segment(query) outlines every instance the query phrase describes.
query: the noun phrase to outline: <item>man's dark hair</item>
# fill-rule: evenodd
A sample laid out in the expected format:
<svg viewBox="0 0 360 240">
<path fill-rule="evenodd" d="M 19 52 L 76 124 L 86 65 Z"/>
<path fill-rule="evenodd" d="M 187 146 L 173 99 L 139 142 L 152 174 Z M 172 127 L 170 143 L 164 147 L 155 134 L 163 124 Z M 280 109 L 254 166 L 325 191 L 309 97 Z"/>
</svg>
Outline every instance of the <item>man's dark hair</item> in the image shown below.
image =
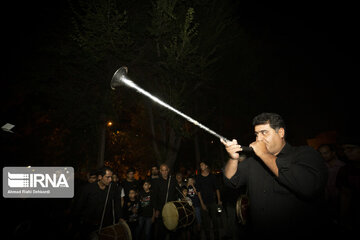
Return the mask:
<svg viewBox="0 0 360 240">
<path fill-rule="evenodd" d="M 337 149 L 336 148 L 334 144 L 322 144 L 317 147 L 318 152 L 320 148 L 328 146 L 327 147 L 331 150 L 329 151 L 336 152 Z"/>
<path fill-rule="evenodd" d="M 199 164 L 203 163 L 210 168 L 209 163 L 205 160 L 201 160 Z"/>
<path fill-rule="evenodd" d="M 135 168 L 131 167 L 129 168 L 128 168 L 126 173 L 130 173 L 131 172 L 135 173 Z"/>
<path fill-rule="evenodd" d="M 254 118 L 252 123 L 254 127 L 258 125 L 269 124 L 271 128 L 277 130 L 281 128 L 284 128 L 285 131 L 285 124 L 283 119 L 279 114 L 273 113 L 262 113 L 254 117 Z"/>
<path fill-rule="evenodd" d="M 104 176 L 105 175 L 107 170 L 113 172 L 112 168 L 108 166 L 105 166 L 101 167 L 98 171 L 98 175 Z"/>
<path fill-rule="evenodd" d="M 89 172 L 89 176 L 99 175 L 98 174 L 98 170 L 96 169 L 91 169 Z"/>
</svg>

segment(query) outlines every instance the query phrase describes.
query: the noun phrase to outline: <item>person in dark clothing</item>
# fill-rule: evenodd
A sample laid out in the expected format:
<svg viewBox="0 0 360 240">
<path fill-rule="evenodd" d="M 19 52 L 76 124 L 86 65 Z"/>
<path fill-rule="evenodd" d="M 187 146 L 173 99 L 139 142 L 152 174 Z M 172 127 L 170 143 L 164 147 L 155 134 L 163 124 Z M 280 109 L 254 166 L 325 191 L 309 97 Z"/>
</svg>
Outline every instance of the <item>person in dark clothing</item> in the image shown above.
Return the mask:
<svg viewBox="0 0 360 240">
<path fill-rule="evenodd" d="M 221 217 L 223 217 L 224 233 L 224 239 L 240 239 L 247 238 L 246 232 L 247 228 L 246 223 L 241 221 L 240 208 L 236 208 L 238 203 L 240 205 L 240 199 L 246 195 L 246 186 L 242 186 L 236 189 L 235 189 L 224 184 L 223 178 L 223 174 L 221 174 L 221 183 L 220 192 L 222 200 L 224 211 Z M 247 158 L 243 155 L 243 159 Z"/>
<path fill-rule="evenodd" d="M 342 236 L 355 236 L 360 228 L 360 205 L 359 207 L 360 199 L 360 143 L 358 135 L 352 136 L 348 132 L 349 136 L 343 136 L 340 143 L 343 149 L 344 153 L 348 160 L 347 165 L 340 168 L 338 174 L 337 178 L 336 183 L 339 189 L 339 200 L 340 216 L 339 220 L 341 231 Z"/>
<path fill-rule="evenodd" d="M 121 186 L 123 187 L 125 195 L 125 198 L 127 198 L 129 193 L 130 189 L 134 189 L 138 192 L 140 189 L 139 181 L 134 178 L 135 170 L 134 168 L 129 168 L 127 171 L 126 175 L 126 179 L 125 179 L 121 182 Z"/>
<path fill-rule="evenodd" d="M 250 203 L 250 212 L 251 234 L 262 234 L 279 238 L 283 238 L 291 236 L 311 236 L 323 231 L 322 223 L 326 222 L 323 218 L 322 207 L 327 179 L 327 168 L 319 153 L 313 148 L 306 146 L 294 147 L 285 141 L 285 125 L 283 119 L 277 113 L 262 113 L 254 118 L 253 124 L 256 137 L 256 141 L 250 144 L 255 154 L 239 162 L 239 152 L 243 150 L 236 140 L 228 141 L 221 140 L 224 145 L 230 157 L 224 169 L 224 182 L 229 186 L 237 188 L 247 184 Z"/>
<path fill-rule="evenodd" d="M 124 218 L 128 225 L 131 231 L 132 237 L 133 239 L 137 239 L 137 234 L 136 230 L 138 226 L 139 214 L 138 215 L 139 205 L 139 200 L 136 189 L 131 189 L 130 188 L 128 197 L 125 200 L 123 209 L 124 213 Z"/>
<path fill-rule="evenodd" d="M 190 176 L 188 179 L 187 183 L 188 193 L 188 197 L 190 197 L 192 204 L 192 205 L 194 208 L 196 220 L 195 227 L 193 227 L 194 229 L 193 233 L 197 234 L 200 232 L 201 218 L 201 206 L 200 201 L 198 195 L 197 188 L 197 184 L 195 180 L 195 176 Z"/>
<path fill-rule="evenodd" d="M 200 200 L 201 208 L 202 226 L 205 232 L 207 239 L 210 239 L 211 229 L 212 231 L 211 225 L 211 221 L 213 226 L 214 239 L 220 239 L 219 225 L 219 221 L 217 213 L 218 207 L 222 207 L 222 201 L 221 201 L 219 184 L 216 178 L 216 176 L 211 173 L 207 163 L 203 160 L 200 164 L 201 173 L 197 177 L 196 181 L 198 186 L 197 190 L 199 199 Z"/>
<path fill-rule="evenodd" d="M 137 231 L 137 238 L 141 240 L 142 233 L 144 230 L 145 240 L 150 240 L 151 238 L 151 231 L 152 223 L 154 222 L 155 218 L 155 211 L 153 207 L 152 191 L 150 190 L 151 186 L 151 181 L 150 179 L 146 179 L 143 184 L 143 188 L 140 192 L 139 197 L 140 201 L 139 216 L 139 223 Z"/>
<path fill-rule="evenodd" d="M 160 165 L 160 177 L 152 182 L 153 184 L 152 188 L 154 201 L 153 204 L 155 210 L 156 226 L 155 232 L 156 234 L 155 239 L 165 239 L 168 234 L 171 232 L 167 230 L 163 222 L 162 215 L 162 210 L 165 204 L 168 202 L 177 200 L 176 183 L 177 185 L 175 178 L 169 174 L 169 167 L 165 164 Z"/>
<path fill-rule="evenodd" d="M 114 224 L 121 216 L 119 191 L 116 190 L 111 184 L 112 170 L 108 167 L 104 167 L 99 170 L 100 179 L 96 182 L 87 184 L 81 192 L 79 198 L 76 200 L 74 210 L 74 216 L 80 221 L 81 237 L 83 239 L 90 239 L 94 233 L 100 229 L 100 227 L 105 227 Z M 104 208 L 105 210 L 104 218 L 102 219 Z"/>
</svg>

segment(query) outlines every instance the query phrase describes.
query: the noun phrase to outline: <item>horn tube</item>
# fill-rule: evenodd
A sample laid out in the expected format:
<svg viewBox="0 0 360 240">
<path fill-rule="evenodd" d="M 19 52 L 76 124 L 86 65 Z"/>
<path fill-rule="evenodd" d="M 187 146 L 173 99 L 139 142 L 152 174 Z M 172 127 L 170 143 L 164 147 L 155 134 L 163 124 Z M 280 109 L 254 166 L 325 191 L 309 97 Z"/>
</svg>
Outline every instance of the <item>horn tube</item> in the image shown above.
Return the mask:
<svg viewBox="0 0 360 240">
<path fill-rule="evenodd" d="M 155 102 L 168 109 L 172 111 L 186 119 L 188 121 L 196 125 L 204 130 L 220 139 L 222 139 L 226 142 L 229 141 L 229 140 L 212 130 L 190 117 L 176 109 L 159 99 L 140 87 L 132 81 L 127 77 L 128 69 L 127 67 L 123 66 L 116 71 L 113 76 L 110 83 L 111 89 L 115 90 L 116 87 L 122 86 L 126 86 L 134 89 L 138 92 L 146 96 Z M 242 146 L 240 147 L 245 151 L 250 151 L 254 150 L 250 147 Z"/>
</svg>

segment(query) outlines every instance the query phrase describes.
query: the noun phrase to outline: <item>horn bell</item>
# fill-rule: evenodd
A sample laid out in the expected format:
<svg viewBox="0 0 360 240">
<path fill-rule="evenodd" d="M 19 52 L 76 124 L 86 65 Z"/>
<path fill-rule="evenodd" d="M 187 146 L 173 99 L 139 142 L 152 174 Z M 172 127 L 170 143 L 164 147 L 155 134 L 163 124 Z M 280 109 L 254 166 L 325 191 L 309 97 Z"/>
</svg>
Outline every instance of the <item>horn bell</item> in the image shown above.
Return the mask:
<svg viewBox="0 0 360 240">
<path fill-rule="evenodd" d="M 116 87 L 123 85 L 121 78 L 126 77 L 126 76 L 128 72 L 128 68 L 124 66 L 122 67 L 120 67 L 114 74 L 111 80 L 110 86 L 112 90 L 115 90 Z"/>
</svg>

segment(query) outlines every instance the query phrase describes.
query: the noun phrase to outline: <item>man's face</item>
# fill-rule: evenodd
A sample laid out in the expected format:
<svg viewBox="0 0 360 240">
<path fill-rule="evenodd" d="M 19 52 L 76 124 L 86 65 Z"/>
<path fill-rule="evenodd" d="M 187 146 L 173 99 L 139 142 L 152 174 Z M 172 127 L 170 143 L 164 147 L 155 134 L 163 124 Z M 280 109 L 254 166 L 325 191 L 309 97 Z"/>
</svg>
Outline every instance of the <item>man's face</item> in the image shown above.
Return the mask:
<svg viewBox="0 0 360 240">
<path fill-rule="evenodd" d="M 118 182 L 119 179 L 118 179 L 117 175 L 113 174 L 112 177 L 112 181 L 114 182 Z"/>
<path fill-rule="evenodd" d="M 208 167 L 205 163 L 201 162 L 200 165 L 200 169 L 203 171 L 207 169 Z"/>
<path fill-rule="evenodd" d="M 344 153 L 349 160 L 352 161 L 360 161 L 360 146 L 355 145 L 351 144 L 345 144 L 343 145 L 342 145 Z"/>
<path fill-rule="evenodd" d="M 183 181 L 182 174 L 178 173 L 177 175 L 176 173 L 176 179 L 178 183 L 181 183 Z"/>
<path fill-rule="evenodd" d="M 88 179 L 89 184 L 90 183 L 92 183 L 96 182 L 97 178 L 97 175 L 90 175 Z"/>
<path fill-rule="evenodd" d="M 108 186 L 112 180 L 112 174 L 114 173 L 110 172 L 112 171 L 106 170 L 106 174 L 105 175 L 101 177 L 100 181 L 106 186 Z"/>
<path fill-rule="evenodd" d="M 169 171 L 169 169 L 166 165 L 162 165 L 160 168 L 160 172 L 161 176 L 165 179 L 167 179 Z"/>
<path fill-rule="evenodd" d="M 134 180 L 134 172 L 128 172 L 127 175 L 127 179 L 130 180 Z"/>
<path fill-rule="evenodd" d="M 268 124 L 256 125 L 254 131 L 255 131 L 256 139 L 257 141 L 261 141 L 265 143 L 266 147 L 270 153 L 276 155 L 280 152 L 283 147 L 285 143 L 284 140 L 285 130 L 282 128 L 276 130 L 270 127 L 270 124 L 266 123 Z"/>
<path fill-rule="evenodd" d="M 156 176 L 159 174 L 159 171 L 157 167 L 152 167 L 151 170 L 151 175 Z"/>
<path fill-rule="evenodd" d="M 336 154 L 332 151 L 331 150 L 328 146 L 323 146 L 318 149 L 318 150 L 321 155 L 326 162 L 327 162 L 331 161 L 334 157 L 334 154 Z"/>
</svg>

